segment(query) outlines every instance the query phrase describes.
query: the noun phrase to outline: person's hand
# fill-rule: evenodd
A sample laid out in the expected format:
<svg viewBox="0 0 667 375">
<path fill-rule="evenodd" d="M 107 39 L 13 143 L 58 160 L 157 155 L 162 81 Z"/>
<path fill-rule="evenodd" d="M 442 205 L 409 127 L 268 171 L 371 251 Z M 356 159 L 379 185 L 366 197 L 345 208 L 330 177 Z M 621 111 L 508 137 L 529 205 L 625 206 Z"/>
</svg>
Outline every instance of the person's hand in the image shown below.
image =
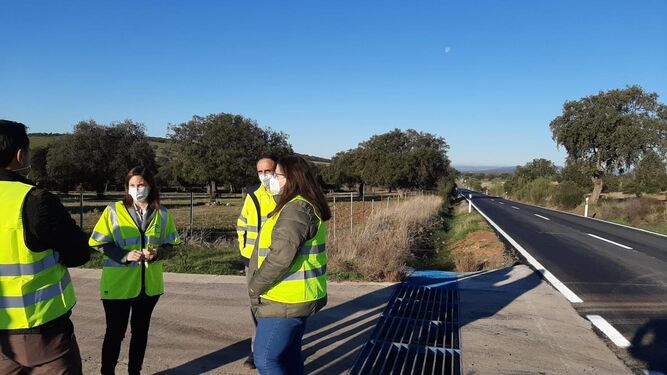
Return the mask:
<svg viewBox="0 0 667 375">
<path fill-rule="evenodd" d="M 153 260 L 156 257 L 157 253 L 157 248 L 152 248 L 148 249 L 143 249 L 142 252 L 143 255 L 146 260 L 149 261 Z"/>
<path fill-rule="evenodd" d="M 131 262 L 139 261 L 146 258 L 145 257 L 143 251 L 133 250 L 128 253 L 127 258 L 128 261 L 133 261 Z"/>
</svg>

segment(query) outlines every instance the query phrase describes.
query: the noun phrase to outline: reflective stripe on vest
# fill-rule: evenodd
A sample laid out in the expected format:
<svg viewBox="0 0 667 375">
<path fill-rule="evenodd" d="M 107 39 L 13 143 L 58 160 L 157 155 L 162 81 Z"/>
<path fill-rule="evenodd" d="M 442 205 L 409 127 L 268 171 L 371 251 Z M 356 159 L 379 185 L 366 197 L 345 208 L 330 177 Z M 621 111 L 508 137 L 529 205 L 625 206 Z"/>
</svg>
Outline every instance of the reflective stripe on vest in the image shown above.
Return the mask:
<svg viewBox="0 0 667 375">
<path fill-rule="evenodd" d="M 24 199 L 34 187 L 30 185 L 18 182 L 0 181 L 0 250 L 0 310 L 0 330 L 23 329 L 36 327 L 58 318 L 68 312 L 76 302 L 75 294 L 67 268 L 59 262 L 59 254 L 49 249 L 41 252 L 33 252 L 25 245 L 22 215 Z"/>
<path fill-rule="evenodd" d="M 25 264 L 0 264 L 0 276 L 31 276 L 36 274 L 56 265 L 59 259 L 59 253 L 55 252 L 53 254 L 33 263 Z"/>
<path fill-rule="evenodd" d="M 276 204 L 274 198 L 261 184 L 258 189 L 248 194 L 254 194 L 260 204 L 261 216 L 258 223 L 257 212 L 251 197 L 247 196 L 244 202 L 244 212 L 249 211 L 248 217 L 244 217 L 242 212 L 238 219 L 236 229 L 239 235 L 239 240 L 241 243 L 241 256 L 249 259 L 252 255 L 257 241 L 258 234 L 264 224 L 268 219 L 267 215 L 275 209 Z"/>
<path fill-rule="evenodd" d="M 326 224 L 320 219 L 318 230 L 315 236 L 303 244 L 289 269 L 283 277 L 261 297 L 266 299 L 284 303 L 302 303 L 317 300 L 325 297 L 327 293 L 327 279 L 326 232 Z M 271 238 L 272 232 L 280 216 L 280 211 L 265 223 L 260 234 L 258 253 L 258 263 L 259 269 L 266 258 L 271 252 Z M 297 196 L 289 204 L 298 200 L 311 204 L 301 197 Z"/>
<path fill-rule="evenodd" d="M 30 293 L 28 293 L 22 296 L 0 296 L 0 308 L 4 309 L 11 308 L 25 308 L 37 304 L 37 303 L 46 301 L 58 296 L 70 285 L 71 281 L 69 273 L 66 273 L 61 280 L 57 283 Z"/>
<path fill-rule="evenodd" d="M 142 244 L 142 234 L 127 209 L 121 201 L 108 206 L 96 225 L 89 241 L 89 246 L 100 246 L 109 242 L 126 251 L 139 250 L 150 245 L 155 248 L 163 244 L 179 244 L 180 240 L 172 219 L 165 207 L 161 207 L 155 213 L 144 234 Z M 141 265 L 145 268 L 144 278 L 145 291 L 147 295 L 152 296 L 162 294 L 164 290 L 162 263 L 160 260 L 153 262 L 134 262 L 120 263 L 104 256 L 103 269 L 100 285 L 100 294 L 102 299 L 128 299 L 136 297 L 140 293 L 142 284 L 141 271 Z"/>
</svg>

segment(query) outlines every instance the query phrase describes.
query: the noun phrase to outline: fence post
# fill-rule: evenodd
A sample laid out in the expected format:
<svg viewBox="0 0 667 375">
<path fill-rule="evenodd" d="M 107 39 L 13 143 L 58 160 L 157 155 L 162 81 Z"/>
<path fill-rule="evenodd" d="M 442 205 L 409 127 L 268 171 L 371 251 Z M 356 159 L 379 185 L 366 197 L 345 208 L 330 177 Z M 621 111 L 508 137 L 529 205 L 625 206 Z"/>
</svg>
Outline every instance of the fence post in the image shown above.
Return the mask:
<svg viewBox="0 0 667 375">
<path fill-rule="evenodd" d="M 584 217 L 588 217 L 589 205 L 589 197 L 586 197 L 585 200 L 585 204 Z"/>
<path fill-rule="evenodd" d="M 333 199 L 333 239 L 334 245 L 336 242 L 336 197 L 334 194 Z"/>
<path fill-rule="evenodd" d="M 80 221 L 79 219 L 80 224 L 79 225 L 82 230 L 83 230 L 83 187 L 80 191 Z"/>
<path fill-rule="evenodd" d="M 192 188 L 190 190 L 190 203 L 189 222 L 189 236 L 192 237 L 193 235 L 193 218 L 194 200 L 194 196 Z M 261 222 L 261 217 L 260 220 Z"/>
<path fill-rule="evenodd" d="M 365 185 L 364 188 L 362 190 L 362 217 L 365 211 Z"/>
<path fill-rule="evenodd" d="M 371 216 L 373 215 L 374 211 L 374 199 L 372 199 L 371 204 Z"/>
<path fill-rule="evenodd" d="M 353 192 L 351 192 L 350 195 L 350 233 L 352 233 L 353 223 Z"/>
<path fill-rule="evenodd" d="M 389 208 L 390 196 L 388 196 L 387 199 L 386 203 L 386 207 L 387 209 Z"/>
<path fill-rule="evenodd" d="M 469 202 L 468 213 L 471 213 L 472 211 L 472 194 L 469 194 L 469 200 L 468 200 Z"/>
</svg>

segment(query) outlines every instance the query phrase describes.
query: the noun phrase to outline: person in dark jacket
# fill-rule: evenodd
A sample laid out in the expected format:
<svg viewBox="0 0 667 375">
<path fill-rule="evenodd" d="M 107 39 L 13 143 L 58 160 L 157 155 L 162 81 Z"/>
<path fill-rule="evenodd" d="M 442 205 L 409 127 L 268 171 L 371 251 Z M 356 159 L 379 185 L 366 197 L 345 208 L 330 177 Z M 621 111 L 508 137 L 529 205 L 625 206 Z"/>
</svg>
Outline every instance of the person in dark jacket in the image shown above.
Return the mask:
<svg viewBox="0 0 667 375">
<path fill-rule="evenodd" d="M 276 206 L 263 226 L 250 262 L 251 279 L 249 285 L 249 294 L 254 312 L 258 322 L 254 347 L 254 363 L 261 374 L 282 374 L 299 375 L 305 373 L 301 354 L 302 339 L 307 318 L 318 312 L 327 302 L 327 289 L 326 222 L 332 216 L 327 201 L 309 165 L 303 158 L 296 156 L 287 156 L 278 161 L 275 175 L 271 178 L 270 189 L 277 197 Z"/>
<path fill-rule="evenodd" d="M 30 169 L 29 140 L 24 124 L 0 119 L 0 340 L 1 344 L 0 361 L 0 374 L 82 374 L 81 359 L 70 315 L 76 300 L 73 287 L 67 268 L 83 265 L 89 260 L 91 252 L 84 234 L 56 196 L 43 189 L 37 188 L 26 177 Z"/>
</svg>

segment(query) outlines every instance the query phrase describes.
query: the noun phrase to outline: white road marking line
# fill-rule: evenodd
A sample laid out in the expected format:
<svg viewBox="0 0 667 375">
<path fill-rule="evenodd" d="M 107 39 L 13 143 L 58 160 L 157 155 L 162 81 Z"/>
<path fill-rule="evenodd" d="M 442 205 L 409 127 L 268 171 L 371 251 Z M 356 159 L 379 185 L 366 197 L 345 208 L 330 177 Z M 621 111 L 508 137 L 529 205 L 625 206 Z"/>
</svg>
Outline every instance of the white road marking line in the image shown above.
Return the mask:
<svg viewBox="0 0 667 375">
<path fill-rule="evenodd" d="M 597 236 L 593 234 L 587 233 L 587 235 L 598 239 L 615 245 L 626 249 L 632 250 L 632 247 L 627 246 L 601 237 Z"/>
<path fill-rule="evenodd" d="M 631 345 L 629 341 L 609 323 L 605 319 L 598 315 L 586 315 L 587 319 L 595 326 L 607 336 L 615 345 L 621 348 L 627 348 Z"/>
<path fill-rule="evenodd" d="M 521 209 L 515 206 L 512 206 L 513 210 L 514 209 L 518 210 Z"/>
<path fill-rule="evenodd" d="M 667 237 L 667 234 L 664 234 L 655 232 L 630 226 L 613 222 L 600 219 L 588 216 L 590 217 L 584 219 L 594 220 L 605 223 L 623 227 L 634 230 L 639 231 L 653 235 L 664 237 Z M 533 205 L 535 207 L 559 213 L 577 217 L 580 218 L 585 218 L 581 215 L 572 213 L 566 211 L 562 211 L 541 206 Z"/>
<path fill-rule="evenodd" d="M 540 273 L 551 285 L 568 299 L 572 303 L 583 303 L 582 299 L 578 297 L 575 293 L 566 286 L 540 263 L 527 251 L 495 223 L 473 203 L 470 204 L 488 221 L 513 247 L 519 251 L 536 272 Z"/>
<path fill-rule="evenodd" d="M 506 203 L 501 202 L 497 202 L 504 205 Z"/>
<path fill-rule="evenodd" d="M 536 216 L 548 221 L 550 221 L 550 219 L 544 216 L 537 214 L 533 214 Z"/>
</svg>

